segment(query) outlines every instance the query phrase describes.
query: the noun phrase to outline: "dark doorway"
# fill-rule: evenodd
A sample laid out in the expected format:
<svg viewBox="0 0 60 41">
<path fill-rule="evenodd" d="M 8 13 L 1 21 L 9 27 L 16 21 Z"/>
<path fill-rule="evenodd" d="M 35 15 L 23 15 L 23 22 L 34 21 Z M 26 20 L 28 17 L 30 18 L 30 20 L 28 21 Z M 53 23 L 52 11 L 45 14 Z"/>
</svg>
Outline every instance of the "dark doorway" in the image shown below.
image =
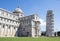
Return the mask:
<svg viewBox="0 0 60 41">
<path fill-rule="evenodd" d="M 29 36 L 29 32 L 27 32 L 27 36 Z"/>
</svg>

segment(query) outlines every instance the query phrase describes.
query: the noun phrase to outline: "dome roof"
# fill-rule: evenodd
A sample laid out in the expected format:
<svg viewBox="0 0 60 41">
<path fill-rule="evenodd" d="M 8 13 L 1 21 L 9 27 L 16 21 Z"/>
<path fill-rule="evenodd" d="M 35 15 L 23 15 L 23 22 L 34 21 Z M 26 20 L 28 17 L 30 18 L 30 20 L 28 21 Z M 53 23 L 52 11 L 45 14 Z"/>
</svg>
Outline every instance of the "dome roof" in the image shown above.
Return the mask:
<svg viewBox="0 0 60 41">
<path fill-rule="evenodd" d="M 18 13 L 23 13 L 23 12 L 19 7 L 15 9 L 14 12 L 15 14 L 15 12 Z"/>
</svg>

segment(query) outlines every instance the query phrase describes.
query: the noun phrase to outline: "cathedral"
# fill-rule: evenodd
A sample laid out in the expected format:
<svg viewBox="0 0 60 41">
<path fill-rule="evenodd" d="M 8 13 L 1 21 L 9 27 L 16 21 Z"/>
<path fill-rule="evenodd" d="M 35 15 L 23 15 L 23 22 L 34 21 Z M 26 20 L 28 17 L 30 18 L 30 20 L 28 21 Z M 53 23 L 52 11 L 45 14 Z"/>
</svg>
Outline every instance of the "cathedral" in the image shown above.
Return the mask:
<svg viewBox="0 0 60 41">
<path fill-rule="evenodd" d="M 12 12 L 11 12 L 7 10 L 0 8 L 0 37 L 25 37 L 23 36 L 30 37 L 40 37 L 41 35 L 40 27 L 40 23 L 39 18 L 37 14 L 33 14 L 28 16 L 24 16 L 24 12 L 18 7 Z"/>
</svg>

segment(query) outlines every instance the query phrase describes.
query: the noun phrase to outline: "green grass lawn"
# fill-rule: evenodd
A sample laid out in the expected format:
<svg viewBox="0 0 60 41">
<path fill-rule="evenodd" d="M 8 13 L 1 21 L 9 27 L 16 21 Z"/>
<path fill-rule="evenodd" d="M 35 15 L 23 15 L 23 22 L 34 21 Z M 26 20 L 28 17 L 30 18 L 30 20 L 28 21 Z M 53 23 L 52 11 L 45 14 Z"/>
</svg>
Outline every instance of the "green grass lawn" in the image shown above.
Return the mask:
<svg viewBox="0 0 60 41">
<path fill-rule="evenodd" d="M 0 41 L 60 41 L 60 37 L 42 37 L 38 38 L 26 37 L 0 37 Z"/>
</svg>

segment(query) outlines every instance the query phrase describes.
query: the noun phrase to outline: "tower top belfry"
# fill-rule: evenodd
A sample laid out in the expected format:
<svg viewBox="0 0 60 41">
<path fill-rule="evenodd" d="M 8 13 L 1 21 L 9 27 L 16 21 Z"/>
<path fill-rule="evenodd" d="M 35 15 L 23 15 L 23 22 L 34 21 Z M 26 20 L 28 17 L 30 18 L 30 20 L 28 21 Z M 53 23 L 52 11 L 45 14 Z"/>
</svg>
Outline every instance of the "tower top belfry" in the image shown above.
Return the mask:
<svg viewBox="0 0 60 41">
<path fill-rule="evenodd" d="M 48 9 L 47 14 L 53 14 L 53 10 L 49 10 Z"/>
</svg>

